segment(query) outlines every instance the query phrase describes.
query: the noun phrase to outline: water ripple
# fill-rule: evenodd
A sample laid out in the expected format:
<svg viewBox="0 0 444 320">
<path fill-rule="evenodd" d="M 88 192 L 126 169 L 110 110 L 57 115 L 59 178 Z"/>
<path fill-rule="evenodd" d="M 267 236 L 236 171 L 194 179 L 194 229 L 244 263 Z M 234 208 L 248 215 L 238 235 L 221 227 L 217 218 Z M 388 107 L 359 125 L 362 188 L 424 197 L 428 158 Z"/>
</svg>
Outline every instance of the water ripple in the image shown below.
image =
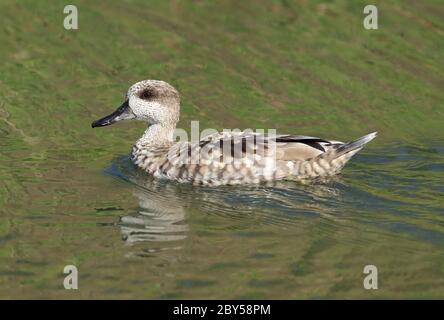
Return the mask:
<svg viewBox="0 0 444 320">
<path fill-rule="evenodd" d="M 364 152 L 355 157 L 345 170 L 343 175 L 322 183 L 318 182 L 307 184 L 281 181 L 269 184 L 259 185 L 208 187 L 196 187 L 186 184 L 164 181 L 157 181 L 134 167 L 126 156 L 115 159 L 111 167 L 106 170 L 107 174 L 124 180 L 132 184 L 134 188 L 133 194 L 139 203 L 139 208 L 134 215 L 122 217 L 120 223 L 123 239 L 128 243 L 150 242 L 162 247 L 159 243 L 180 243 L 185 240 L 189 231 L 189 214 L 196 214 L 199 221 L 208 216 L 212 224 L 201 227 L 207 232 L 252 230 L 255 226 L 266 225 L 276 228 L 290 228 L 300 233 L 316 225 L 318 232 L 327 236 L 334 230 L 352 230 L 359 227 L 354 224 L 372 225 L 376 234 L 393 237 L 403 234 L 422 241 L 439 243 L 444 236 L 444 226 L 442 199 L 441 179 L 437 179 L 436 174 L 442 170 L 443 149 L 430 146 L 407 146 L 394 144 L 371 152 Z M 430 160 L 438 161 L 433 165 Z M 345 233 L 343 241 L 347 241 Z M 422 174 L 416 175 L 419 170 Z"/>
</svg>

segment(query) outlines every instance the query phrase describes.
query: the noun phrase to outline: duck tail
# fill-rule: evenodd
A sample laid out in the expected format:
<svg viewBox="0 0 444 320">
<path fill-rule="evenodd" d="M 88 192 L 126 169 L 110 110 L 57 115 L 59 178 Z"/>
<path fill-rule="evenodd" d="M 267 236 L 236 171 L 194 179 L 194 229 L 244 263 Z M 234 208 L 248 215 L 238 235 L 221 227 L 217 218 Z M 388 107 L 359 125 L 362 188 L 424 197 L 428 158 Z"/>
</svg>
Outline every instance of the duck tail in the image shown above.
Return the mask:
<svg viewBox="0 0 444 320">
<path fill-rule="evenodd" d="M 330 167 L 330 172 L 327 173 L 330 175 L 339 173 L 346 163 L 369 142 L 375 138 L 378 132 L 373 132 L 350 142 L 343 144 L 338 147 L 319 156 L 325 159 L 328 163 Z"/>
<path fill-rule="evenodd" d="M 377 132 L 373 132 L 353 141 L 334 147 L 308 161 L 302 163 L 298 169 L 297 175 L 302 178 L 309 178 L 327 176 L 331 176 L 339 173 L 345 164 L 349 161 L 352 156 L 362 149 L 365 145 L 376 137 Z"/>
<path fill-rule="evenodd" d="M 335 158 L 337 158 L 341 156 L 350 152 L 355 151 L 353 154 L 354 154 L 363 148 L 365 144 L 366 144 L 372 140 L 377 136 L 377 132 L 373 132 L 373 133 L 368 134 L 353 141 L 344 144 L 338 147 L 335 151 Z"/>
</svg>

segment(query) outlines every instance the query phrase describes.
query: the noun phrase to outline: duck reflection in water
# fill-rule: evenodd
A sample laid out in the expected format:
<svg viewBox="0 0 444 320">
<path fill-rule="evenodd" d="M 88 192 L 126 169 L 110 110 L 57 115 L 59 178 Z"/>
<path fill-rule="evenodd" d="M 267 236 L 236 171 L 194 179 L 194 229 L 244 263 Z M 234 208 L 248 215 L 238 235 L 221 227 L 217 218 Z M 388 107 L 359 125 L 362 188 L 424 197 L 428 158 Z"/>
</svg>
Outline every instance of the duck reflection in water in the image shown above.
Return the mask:
<svg viewBox="0 0 444 320">
<path fill-rule="evenodd" d="M 138 204 L 137 213 L 127 215 L 120 217 L 119 225 L 122 237 L 126 244 L 132 246 L 138 244 L 145 243 L 144 247 L 137 246 L 140 252 L 134 252 L 130 254 L 140 256 L 152 254 L 159 251 L 168 250 L 181 249 L 184 240 L 186 239 L 189 228 L 185 221 L 186 217 L 186 213 L 179 196 L 181 190 L 176 190 L 178 186 L 164 181 L 160 181 L 147 177 L 147 175 L 134 169 L 133 165 L 128 161 L 127 157 L 122 157 L 113 161 L 112 167 L 107 170 L 108 174 L 131 183 L 133 186 L 133 194 Z"/>
<path fill-rule="evenodd" d="M 138 203 L 137 213 L 121 217 L 119 224 L 123 240 L 129 245 L 133 245 L 139 252 L 130 254 L 140 256 L 151 255 L 157 252 L 182 248 L 190 230 L 187 214 L 193 208 L 212 219 L 212 231 L 219 234 L 225 230 L 230 233 L 234 230 L 247 231 L 264 224 L 287 227 L 291 225 L 302 232 L 306 224 L 317 223 L 317 218 L 332 220 L 340 219 L 340 214 L 336 211 L 334 203 L 340 200 L 341 196 L 336 182 L 332 181 L 328 184 L 303 184 L 281 181 L 266 185 L 246 186 L 234 190 L 230 187 L 198 187 L 150 178 L 143 172 L 135 168 L 126 157 L 115 160 L 113 166 L 107 171 L 111 175 L 130 182 L 133 186 L 133 193 Z"/>
<path fill-rule="evenodd" d="M 158 242 L 168 242 L 182 240 L 186 238 L 186 233 L 189 227 L 184 223 L 185 219 L 185 209 L 171 198 L 171 193 L 166 192 L 152 193 L 140 188 L 135 188 L 133 194 L 138 199 L 139 207 L 139 213 L 135 216 L 125 216 L 121 217 L 120 222 L 122 237 L 129 244 L 143 241 Z"/>
</svg>

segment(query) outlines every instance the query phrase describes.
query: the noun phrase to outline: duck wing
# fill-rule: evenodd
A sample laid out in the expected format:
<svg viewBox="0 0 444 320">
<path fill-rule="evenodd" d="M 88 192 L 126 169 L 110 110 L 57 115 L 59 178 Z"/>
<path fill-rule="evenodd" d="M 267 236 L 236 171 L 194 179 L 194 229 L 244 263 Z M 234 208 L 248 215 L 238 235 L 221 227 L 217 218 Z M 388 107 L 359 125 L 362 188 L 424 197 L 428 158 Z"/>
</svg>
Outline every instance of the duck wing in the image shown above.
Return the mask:
<svg viewBox="0 0 444 320">
<path fill-rule="evenodd" d="M 241 158 L 251 154 L 256 154 L 265 155 L 272 157 L 276 160 L 294 161 L 305 160 L 315 157 L 322 153 L 326 152 L 329 148 L 335 145 L 341 145 L 342 143 L 334 141 L 334 142 L 315 137 L 300 135 L 284 135 L 286 134 L 275 135 L 247 132 L 221 132 L 205 137 L 197 143 L 192 144 L 192 148 L 211 150 L 219 149 L 222 155 L 230 156 L 234 158 Z M 212 159 L 218 161 L 220 159 Z"/>
<path fill-rule="evenodd" d="M 171 146 L 165 160 L 160 166 L 157 175 L 163 176 L 180 181 L 190 181 L 196 184 L 212 185 L 250 183 L 283 179 L 290 177 L 307 178 L 334 174 L 338 172 L 348 160 L 368 142 L 375 137 L 375 133 L 345 144 L 338 141 L 330 141 L 311 136 L 291 135 L 273 135 L 248 132 L 223 132 L 213 134 L 194 142 L 180 142 Z"/>
</svg>

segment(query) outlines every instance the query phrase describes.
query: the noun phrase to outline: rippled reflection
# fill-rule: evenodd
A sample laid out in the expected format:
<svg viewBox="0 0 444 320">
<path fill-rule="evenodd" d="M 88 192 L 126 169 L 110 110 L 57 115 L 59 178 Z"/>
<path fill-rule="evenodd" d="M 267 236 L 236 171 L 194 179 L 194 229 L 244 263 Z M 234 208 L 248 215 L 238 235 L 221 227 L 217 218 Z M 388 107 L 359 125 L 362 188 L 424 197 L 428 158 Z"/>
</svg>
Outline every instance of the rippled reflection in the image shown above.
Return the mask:
<svg viewBox="0 0 444 320">
<path fill-rule="evenodd" d="M 216 187 L 199 187 L 167 181 L 157 181 L 134 167 L 126 156 L 115 159 L 108 173 L 113 176 L 130 182 L 133 194 L 138 204 L 137 212 L 123 216 L 119 224 L 124 241 L 131 246 L 133 254 L 143 256 L 183 248 L 191 233 L 199 232 L 208 236 L 236 236 L 240 233 L 253 234 L 259 229 L 275 232 L 282 230 L 292 230 L 292 236 L 303 239 L 321 237 L 336 237 L 335 241 L 349 242 L 351 230 L 372 228 L 372 233 L 366 231 L 362 244 L 388 237 L 398 237 L 399 232 L 410 237 L 436 244 L 444 243 L 444 236 L 437 226 L 437 222 L 442 223 L 442 197 L 421 191 L 425 188 L 438 190 L 442 184 L 442 169 L 439 162 L 442 156 L 440 150 L 434 149 L 426 153 L 422 149 L 393 145 L 388 153 L 386 149 L 370 154 L 362 153 L 351 162 L 342 175 L 326 181 L 318 181 L 305 184 L 281 181 L 265 185 L 226 186 Z M 313 228 L 319 230 L 317 235 L 308 234 Z M 418 174 L 425 177 L 427 179 L 418 179 Z M 406 242 L 405 249 L 411 244 Z"/>
<path fill-rule="evenodd" d="M 199 217 L 210 216 L 213 223 L 209 230 L 248 230 L 258 224 L 264 224 L 280 226 L 287 226 L 292 225 L 303 230 L 305 224 L 314 222 L 317 218 L 322 217 L 333 221 L 337 219 L 335 202 L 340 198 L 340 192 L 334 185 L 334 180 L 327 182 L 303 185 L 292 182 L 277 182 L 264 185 L 258 185 L 214 187 L 196 187 L 186 184 L 180 184 L 173 182 L 156 180 L 137 169 L 130 163 L 127 157 L 120 157 L 113 161 L 112 167 L 108 169 L 106 173 L 132 183 L 133 189 L 133 194 L 138 204 L 137 213 L 126 215 L 120 218 L 119 225 L 123 240 L 129 245 L 144 243 L 149 245 L 136 255 L 152 254 L 161 251 L 181 248 L 188 235 L 189 229 L 187 218 L 187 214 L 197 210 Z"/>
<path fill-rule="evenodd" d="M 156 193 L 151 193 L 143 189 L 136 189 L 133 194 L 139 201 L 139 212 L 137 216 L 125 216 L 121 218 L 120 222 L 123 239 L 129 243 L 133 243 L 143 241 L 158 241 L 160 242 L 181 240 L 185 238 L 188 227 L 183 223 L 185 219 L 185 212 L 178 202 L 173 201 L 178 199 L 172 199 L 171 194 L 168 194 L 164 197 L 156 197 Z"/>
<path fill-rule="evenodd" d="M 150 246 L 141 248 L 140 252 L 132 253 L 141 256 L 165 250 L 181 249 L 182 240 L 186 239 L 189 228 L 186 222 L 186 213 L 178 193 L 176 189 L 176 185 L 155 180 L 134 168 L 128 161 L 127 157 L 122 157 L 115 160 L 112 167 L 107 172 L 129 182 L 133 185 L 133 189 L 132 193 L 138 204 L 137 212 L 133 214 L 122 216 L 118 224 L 120 228 L 122 239 L 129 245 L 133 245 L 139 243 L 146 243 Z"/>
</svg>

